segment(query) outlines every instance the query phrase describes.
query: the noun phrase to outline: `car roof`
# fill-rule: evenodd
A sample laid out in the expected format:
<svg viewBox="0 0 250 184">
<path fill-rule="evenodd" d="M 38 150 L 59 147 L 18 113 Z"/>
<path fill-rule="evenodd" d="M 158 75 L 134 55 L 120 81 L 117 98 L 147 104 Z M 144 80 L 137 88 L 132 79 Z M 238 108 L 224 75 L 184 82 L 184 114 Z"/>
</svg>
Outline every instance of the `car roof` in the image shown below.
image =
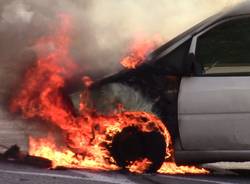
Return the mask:
<svg viewBox="0 0 250 184">
<path fill-rule="evenodd" d="M 176 44 L 176 43 L 184 38 L 189 37 L 191 37 L 198 32 L 199 32 L 205 29 L 211 25 L 224 19 L 240 16 L 246 15 L 250 15 L 250 1 L 247 0 L 237 5 L 232 8 L 227 8 L 220 12 L 206 19 L 194 26 L 189 29 L 163 45 L 154 51 L 148 56 L 147 60 L 151 61 L 158 60 L 159 56 L 164 56 L 165 51 L 172 46 Z M 168 53 L 167 51 L 166 54 Z"/>
</svg>

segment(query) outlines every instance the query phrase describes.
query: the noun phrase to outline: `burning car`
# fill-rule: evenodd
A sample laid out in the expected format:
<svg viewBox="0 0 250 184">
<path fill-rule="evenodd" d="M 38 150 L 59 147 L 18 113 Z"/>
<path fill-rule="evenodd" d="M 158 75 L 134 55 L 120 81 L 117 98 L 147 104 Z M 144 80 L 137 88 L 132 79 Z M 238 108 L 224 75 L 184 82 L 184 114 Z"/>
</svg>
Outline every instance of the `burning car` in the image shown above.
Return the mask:
<svg viewBox="0 0 250 184">
<path fill-rule="evenodd" d="M 174 150 L 175 161 L 180 164 L 187 163 L 195 163 L 225 161 L 245 161 L 250 159 L 250 136 L 249 132 L 250 124 L 249 120 L 250 104 L 250 56 L 249 52 L 250 44 L 250 3 L 246 2 L 230 10 L 222 12 L 211 17 L 190 29 L 159 48 L 150 54 L 143 63 L 136 67 L 130 69 L 126 69 L 116 74 L 104 78 L 93 83 L 90 87 L 91 105 L 100 112 L 105 114 L 111 112 L 117 108 L 117 104 L 122 104 L 124 109 L 128 111 L 141 111 L 153 113 L 163 121 L 168 129 L 172 138 Z"/>
<path fill-rule="evenodd" d="M 250 24 L 250 3 L 244 3 L 235 8 L 215 15 L 195 26 L 151 53 L 148 57 L 144 58 L 145 51 L 133 54 L 123 60 L 122 64 L 128 68 L 118 73 L 94 82 L 86 76 L 82 78 L 86 88 L 78 92 L 68 94 L 66 89 L 70 80 L 78 68 L 70 54 L 70 33 L 72 26 L 70 16 L 63 14 L 59 15 L 59 23 L 52 34 L 41 38 L 36 44 L 37 62 L 27 71 L 19 90 L 13 96 L 10 103 L 10 111 L 19 112 L 27 119 L 38 119 L 52 128 L 46 137 L 29 136 L 29 155 L 46 158 L 52 161 L 52 168 L 61 167 L 102 170 L 116 170 L 122 168 L 136 173 L 149 172 L 155 172 L 171 174 L 182 173 L 209 173 L 207 170 L 191 166 L 178 166 L 174 163 L 181 164 L 221 161 L 242 161 L 249 160 L 250 136 L 248 129 L 249 125 L 249 77 L 250 69 L 248 52 Z M 146 50 L 154 48 L 149 44 Z M 78 102 L 77 110 L 73 105 Z M 48 45 L 53 45 L 52 49 L 48 49 Z M 60 136 L 60 141 L 55 140 Z"/>
</svg>

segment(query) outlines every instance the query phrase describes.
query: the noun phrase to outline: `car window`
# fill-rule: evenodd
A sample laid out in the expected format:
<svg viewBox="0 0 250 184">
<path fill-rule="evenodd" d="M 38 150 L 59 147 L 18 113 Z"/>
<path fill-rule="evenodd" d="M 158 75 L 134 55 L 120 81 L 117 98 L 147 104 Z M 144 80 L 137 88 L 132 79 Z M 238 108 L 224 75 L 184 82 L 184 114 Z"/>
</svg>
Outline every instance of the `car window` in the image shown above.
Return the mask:
<svg viewBox="0 0 250 184">
<path fill-rule="evenodd" d="M 232 75 L 239 74 L 246 75 L 250 75 L 250 18 L 244 18 L 228 21 L 230 22 L 223 23 L 200 36 L 197 40 L 196 53 L 196 60 L 203 65 L 205 70 L 205 74 L 210 75 L 223 74 Z"/>
</svg>

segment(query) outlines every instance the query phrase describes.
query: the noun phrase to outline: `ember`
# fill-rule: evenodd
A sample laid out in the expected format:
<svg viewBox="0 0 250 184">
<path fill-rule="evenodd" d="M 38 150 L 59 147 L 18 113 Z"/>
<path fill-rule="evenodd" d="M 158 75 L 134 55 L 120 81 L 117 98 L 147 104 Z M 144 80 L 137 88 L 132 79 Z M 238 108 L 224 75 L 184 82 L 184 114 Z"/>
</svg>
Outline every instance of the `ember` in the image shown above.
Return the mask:
<svg viewBox="0 0 250 184">
<path fill-rule="evenodd" d="M 69 53 L 70 42 L 71 20 L 70 16 L 62 14 L 59 17 L 60 23 L 54 34 L 40 39 L 37 44 L 36 48 L 39 58 L 34 66 L 28 70 L 20 90 L 11 102 L 10 108 L 12 112 L 20 111 L 26 119 L 39 118 L 56 126 L 61 129 L 65 145 L 58 144 L 55 140 L 53 132 L 48 132 L 48 136 L 40 138 L 30 137 L 29 142 L 29 154 L 46 158 L 51 160 L 54 168 L 61 166 L 72 168 L 82 168 L 98 170 L 116 170 L 121 167 L 138 173 L 155 171 L 160 168 L 159 172 L 172 174 L 181 173 L 209 173 L 206 170 L 193 167 L 178 167 L 172 162 L 172 157 L 171 140 L 170 135 L 162 121 L 152 114 L 144 112 L 127 112 L 119 110 L 116 113 L 108 115 L 98 115 L 94 109 L 90 109 L 85 102 L 88 95 L 87 91 L 83 92 L 81 98 L 80 111 L 80 115 L 76 115 L 71 104 L 63 92 L 65 85 L 65 80 L 71 77 L 77 68 Z M 149 41 L 143 53 L 135 51 L 133 57 L 135 61 L 140 60 L 139 64 L 144 58 L 145 53 L 153 48 Z M 92 81 L 89 77 L 84 77 L 83 80 L 86 86 L 91 85 Z M 167 160 L 170 162 L 165 162 L 161 168 L 162 163 Z M 127 144 L 132 143 L 130 148 Z M 47 49 L 50 44 L 50 50 Z M 133 67 L 138 66 L 135 63 Z"/>
</svg>

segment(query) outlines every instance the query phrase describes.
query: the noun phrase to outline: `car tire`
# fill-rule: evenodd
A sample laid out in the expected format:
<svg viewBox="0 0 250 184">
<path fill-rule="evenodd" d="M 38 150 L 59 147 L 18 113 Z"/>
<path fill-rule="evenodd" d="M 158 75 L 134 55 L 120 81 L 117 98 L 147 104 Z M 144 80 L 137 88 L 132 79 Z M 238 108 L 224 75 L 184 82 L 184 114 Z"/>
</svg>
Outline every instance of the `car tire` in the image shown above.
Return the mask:
<svg viewBox="0 0 250 184">
<path fill-rule="evenodd" d="M 166 143 L 164 137 L 158 132 L 144 133 L 139 136 L 140 132 L 133 131 L 133 127 L 127 127 L 120 133 L 115 136 L 112 147 L 111 154 L 121 168 L 125 168 L 129 160 L 134 160 L 133 156 L 140 155 L 139 153 L 144 152 L 141 150 L 147 150 L 146 157 L 153 161 L 152 164 L 145 172 L 156 172 L 160 168 L 162 164 L 165 160 L 166 148 Z M 129 86 L 119 83 L 112 83 L 106 85 L 97 87 L 91 91 L 92 105 L 97 111 L 101 113 L 108 114 L 112 112 L 116 109 L 117 104 L 122 104 L 126 111 L 140 111 L 147 112 L 151 113 L 155 115 L 152 110 L 154 103 L 143 96 L 140 91 L 136 90 Z M 126 146 L 126 142 L 131 146 Z M 138 142 L 143 143 L 140 146 Z M 127 141 L 123 142 L 126 137 Z M 131 136 L 126 136 L 127 133 Z M 129 128 L 131 132 L 127 131 Z M 134 150 L 133 147 L 134 144 Z"/>
</svg>

